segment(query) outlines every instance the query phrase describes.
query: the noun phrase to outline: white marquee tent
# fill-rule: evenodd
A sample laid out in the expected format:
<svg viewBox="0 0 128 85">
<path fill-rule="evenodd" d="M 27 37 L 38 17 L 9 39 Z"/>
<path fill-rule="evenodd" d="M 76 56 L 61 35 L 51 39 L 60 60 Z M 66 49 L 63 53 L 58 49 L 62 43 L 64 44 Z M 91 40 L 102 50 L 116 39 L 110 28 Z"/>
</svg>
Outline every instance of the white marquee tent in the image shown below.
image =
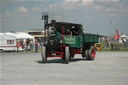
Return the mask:
<svg viewBox="0 0 128 85">
<path fill-rule="evenodd" d="M 34 36 L 32 36 L 26 33 L 17 33 L 16 35 L 17 39 L 34 39 Z"/>
<path fill-rule="evenodd" d="M 34 39 L 34 36 L 28 35 L 30 34 L 25 33 L 21 32 L 23 33 L 16 33 L 6 32 L 8 33 L 4 33 L 4 34 L 12 36 L 15 36 L 17 40 L 18 39 Z"/>
<path fill-rule="evenodd" d="M 119 36 L 122 38 L 127 38 L 128 36 L 127 36 L 123 34 L 124 35 Z"/>
</svg>

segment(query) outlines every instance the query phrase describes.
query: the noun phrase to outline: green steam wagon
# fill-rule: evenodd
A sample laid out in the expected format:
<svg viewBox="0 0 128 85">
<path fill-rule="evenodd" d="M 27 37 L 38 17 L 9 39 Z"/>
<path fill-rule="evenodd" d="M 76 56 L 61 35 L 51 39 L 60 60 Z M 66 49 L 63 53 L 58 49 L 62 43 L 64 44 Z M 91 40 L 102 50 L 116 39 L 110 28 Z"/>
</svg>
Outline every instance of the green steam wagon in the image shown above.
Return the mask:
<svg viewBox="0 0 128 85">
<path fill-rule="evenodd" d="M 60 22 L 52 21 L 52 22 L 46 25 L 45 28 L 45 37 L 44 44 L 42 46 L 41 54 L 42 58 L 42 62 L 45 63 L 47 62 L 47 58 L 50 57 L 61 57 L 67 65 L 69 63 L 70 59 L 74 58 L 74 55 L 77 54 L 81 54 L 83 58 L 86 58 L 86 60 L 94 60 L 95 58 L 96 51 L 95 50 L 94 44 L 98 42 L 98 36 L 94 34 L 88 34 L 83 32 L 83 26 L 80 24 L 71 23 L 65 22 Z"/>
</svg>

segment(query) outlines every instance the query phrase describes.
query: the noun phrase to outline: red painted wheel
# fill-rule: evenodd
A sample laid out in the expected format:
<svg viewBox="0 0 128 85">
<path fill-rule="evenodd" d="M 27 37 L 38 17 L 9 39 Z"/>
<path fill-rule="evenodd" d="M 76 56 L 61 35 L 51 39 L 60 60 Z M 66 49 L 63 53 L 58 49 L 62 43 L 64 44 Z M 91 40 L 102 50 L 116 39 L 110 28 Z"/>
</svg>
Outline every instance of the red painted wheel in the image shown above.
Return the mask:
<svg viewBox="0 0 128 85">
<path fill-rule="evenodd" d="M 93 60 L 95 57 L 95 49 L 93 48 L 91 52 Z"/>
<path fill-rule="evenodd" d="M 94 60 L 95 58 L 96 51 L 95 50 L 94 46 L 91 46 L 89 50 L 88 60 Z"/>
</svg>

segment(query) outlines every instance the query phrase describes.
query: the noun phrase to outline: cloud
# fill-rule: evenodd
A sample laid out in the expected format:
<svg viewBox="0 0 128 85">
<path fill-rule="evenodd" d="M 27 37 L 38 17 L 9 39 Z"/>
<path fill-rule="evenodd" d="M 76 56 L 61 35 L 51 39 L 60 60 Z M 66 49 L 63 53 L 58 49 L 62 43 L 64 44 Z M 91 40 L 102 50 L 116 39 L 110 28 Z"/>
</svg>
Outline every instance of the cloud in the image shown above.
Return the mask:
<svg viewBox="0 0 128 85">
<path fill-rule="evenodd" d="M 71 4 L 76 3 L 82 5 L 87 5 L 93 3 L 94 0 L 64 0 L 64 3 L 70 3 Z"/>
<path fill-rule="evenodd" d="M 83 16 L 81 17 L 85 17 L 82 19 L 88 18 L 88 16 L 91 17 L 95 17 L 95 16 L 99 17 L 103 16 L 101 17 L 112 17 L 116 16 L 120 17 L 126 15 L 124 16 L 128 16 L 128 10 L 127 12 L 128 6 L 128 1 L 126 4 L 126 1 L 122 2 L 119 1 L 121 0 L 65 0 L 62 2 L 53 3 L 49 4 L 48 9 L 49 12 L 50 10 L 49 14 L 51 14 L 51 16 L 55 18 L 56 17 L 60 17 L 57 19 L 62 20 L 64 19 L 68 21 L 69 20 L 73 20 L 72 18 L 79 16 L 79 17 Z M 67 16 L 71 16 L 73 17 L 71 18 L 69 17 Z M 79 15 L 80 15 L 82 15 L 80 16 Z"/>
<path fill-rule="evenodd" d="M 110 16 L 128 16 L 128 10 L 127 9 L 128 9 L 128 1 L 124 1 L 124 2 L 116 3 L 117 4 L 109 5 L 110 6 L 106 5 L 106 7 L 105 7 L 106 9 L 104 10 L 106 14 L 108 14 L 108 16 L 110 15 Z M 108 7 L 107 7 L 108 6 Z"/>
<path fill-rule="evenodd" d="M 41 12 L 41 8 L 37 7 L 33 7 L 32 10 L 34 12 Z"/>
<path fill-rule="evenodd" d="M 128 8 L 128 1 L 124 1 L 126 2 L 122 2 L 119 6 L 121 8 Z"/>
<path fill-rule="evenodd" d="M 17 2 L 24 2 L 24 0 L 10 0 L 8 1 Z"/>
<path fill-rule="evenodd" d="M 94 8 L 99 9 L 104 9 L 104 6 L 99 5 L 95 5 L 97 6 L 94 6 Z"/>
<path fill-rule="evenodd" d="M 6 5 L 6 1 L 2 0 L 0 0 L 0 6 L 5 7 Z"/>
<path fill-rule="evenodd" d="M 86 5 L 93 3 L 94 0 L 82 0 L 82 2 L 85 6 Z"/>
<path fill-rule="evenodd" d="M 64 2 L 77 2 L 82 0 L 64 0 Z"/>
<path fill-rule="evenodd" d="M 54 1 L 48 0 L 20 0 L 22 1 L 16 0 L 12 0 L 12 1 L 12 3 L 10 3 L 11 1 L 11 0 L 6 0 L 10 2 L 9 2 L 5 4 L 10 4 L 6 6 L 6 7 L 10 7 L 4 10 L 5 13 L 2 15 L 7 15 L 3 17 L 4 27 L 4 31 L 6 28 L 6 31 L 13 30 L 18 30 L 22 29 L 22 30 L 37 28 L 42 28 L 42 21 L 38 19 L 42 18 L 41 17 L 41 13 L 42 9 L 46 9 L 44 10 L 48 11 L 49 17 L 49 21 L 52 19 L 56 19 L 56 21 L 62 21 L 69 22 L 80 23 L 87 28 L 86 31 L 89 32 L 94 32 L 94 34 L 96 29 L 97 30 L 102 33 L 107 33 L 107 31 L 105 31 L 111 27 L 106 24 L 103 23 L 112 21 L 115 23 L 115 27 L 118 26 L 116 23 L 117 20 L 119 24 L 120 25 L 120 22 L 123 23 L 124 19 L 128 19 L 127 18 L 128 14 L 127 8 L 128 10 L 128 3 L 118 0 L 59 0 L 61 1 L 55 0 Z M 126 24 L 121 24 L 125 27 L 127 27 L 127 24 L 124 26 Z M 125 14 L 126 17 L 121 17 Z M 28 16 L 23 16 L 21 15 L 26 15 Z M 10 17 L 5 17 L 7 16 L 12 16 Z M 118 17 L 113 17 L 116 16 Z M 121 29 L 122 27 L 120 26 Z M 110 32 L 109 30 L 108 33 Z M 1 0 L 3 1 L 5 0 Z M 35 1 L 37 2 L 34 2 Z M 125 20 L 126 21 L 128 20 Z M 34 21 L 36 22 L 33 22 Z M 95 30 L 94 29 L 95 27 Z"/>
<path fill-rule="evenodd" d="M 121 1 L 119 0 L 94 0 L 97 1 L 102 1 L 100 2 L 104 1 L 102 2 L 106 1 L 105 2 L 117 1 Z"/>
<path fill-rule="evenodd" d="M 117 9 L 113 7 L 114 8 L 106 8 L 106 11 L 110 13 L 113 12 L 117 12 L 119 10 Z"/>
<path fill-rule="evenodd" d="M 17 10 L 18 12 L 23 14 L 26 15 L 27 15 L 28 11 L 28 9 L 22 6 L 23 7 L 19 7 Z"/>
<path fill-rule="evenodd" d="M 9 17 L 13 15 L 9 12 L 5 12 L 5 16 Z"/>
<path fill-rule="evenodd" d="M 2 21 L 1 23 L 2 19 L 2 16 L 0 12 L 0 31 L 1 33 L 2 25 Z"/>
</svg>

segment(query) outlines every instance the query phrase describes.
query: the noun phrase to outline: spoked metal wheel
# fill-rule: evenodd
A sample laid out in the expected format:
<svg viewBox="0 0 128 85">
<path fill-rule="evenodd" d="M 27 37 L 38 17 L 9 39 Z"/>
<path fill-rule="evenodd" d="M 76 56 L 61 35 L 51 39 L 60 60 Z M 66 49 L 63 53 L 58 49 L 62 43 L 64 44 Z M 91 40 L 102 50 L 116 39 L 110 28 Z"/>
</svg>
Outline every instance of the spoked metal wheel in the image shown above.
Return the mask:
<svg viewBox="0 0 128 85">
<path fill-rule="evenodd" d="M 42 46 L 41 51 L 42 61 L 43 63 L 47 63 L 47 58 L 46 51 L 46 47 L 44 46 Z"/>
</svg>

